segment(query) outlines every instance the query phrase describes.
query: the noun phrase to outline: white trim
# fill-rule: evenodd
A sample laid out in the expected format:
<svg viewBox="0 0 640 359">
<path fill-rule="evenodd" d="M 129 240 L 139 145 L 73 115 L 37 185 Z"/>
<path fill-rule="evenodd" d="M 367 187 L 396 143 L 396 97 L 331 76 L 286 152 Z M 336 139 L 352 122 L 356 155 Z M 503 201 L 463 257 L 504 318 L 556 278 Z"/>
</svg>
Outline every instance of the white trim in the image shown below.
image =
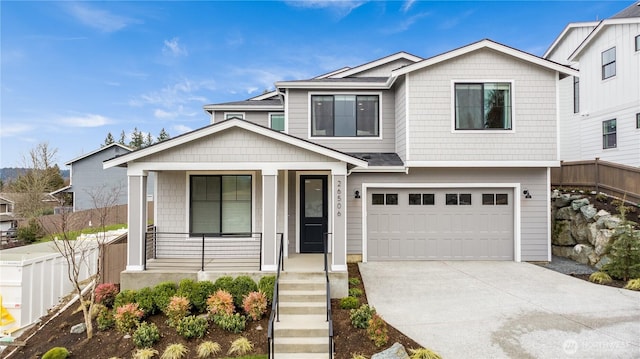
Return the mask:
<svg viewBox="0 0 640 359">
<path fill-rule="evenodd" d="M 140 265 L 127 265 L 125 269 L 125 271 L 129 272 L 130 271 L 144 271 L 144 266 Z"/>
<path fill-rule="evenodd" d="M 375 68 L 384 65 L 391 63 L 395 61 L 404 59 L 416 63 L 423 60 L 423 58 L 404 52 L 399 52 L 367 63 L 355 67 L 348 70 L 342 71 L 337 74 L 330 76 L 333 78 L 343 78 Z"/>
<path fill-rule="evenodd" d="M 410 74 L 406 74 L 405 79 L 405 161 L 409 161 L 411 157 L 410 152 L 410 110 L 410 91 L 409 87 L 410 83 Z"/>
<path fill-rule="evenodd" d="M 369 89 L 373 90 L 377 89 L 380 90 L 389 89 L 395 80 L 395 78 L 388 78 L 383 82 L 359 81 L 349 81 L 349 79 L 344 79 L 344 82 L 340 81 L 341 82 L 330 81 L 326 82 L 320 81 L 284 81 L 276 82 L 276 86 L 291 89 L 360 89 L 364 90 Z"/>
<path fill-rule="evenodd" d="M 444 53 L 405 67 L 392 71 L 391 77 L 395 77 L 430 66 L 458 57 L 483 48 L 488 48 L 501 53 L 515 57 L 521 60 L 569 75 L 579 76 L 579 72 L 566 66 L 553 62 L 519 50 L 509 47 L 493 41 L 485 39 L 448 52 Z"/>
<path fill-rule="evenodd" d="M 289 174 L 289 170 L 283 170 L 283 188 L 284 186 L 283 192 L 284 210 L 283 217 L 284 215 L 283 222 L 283 233 L 284 257 L 287 258 L 289 257 L 289 232 L 288 228 L 289 218 L 289 179 L 288 181 Z"/>
<path fill-rule="evenodd" d="M 600 22 L 598 21 L 594 21 L 590 22 L 583 22 L 569 23 L 546 51 L 542 57 L 546 58 L 549 57 L 550 53 L 555 50 L 555 49 L 564 38 L 565 35 L 571 30 L 576 28 L 591 27 L 595 28 Z M 567 59 L 562 59 L 565 60 Z"/>
<path fill-rule="evenodd" d="M 334 272 L 346 272 L 347 270 L 347 265 L 336 265 L 332 264 L 331 267 L 331 271 Z"/>
<path fill-rule="evenodd" d="M 276 272 L 278 266 L 276 265 L 262 265 L 261 271 L 264 272 Z"/>
<path fill-rule="evenodd" d="M 268 120 L 269 128 L 273 129 L 272 122 L 272 115 L 282 115 L 284 119 L 283 118 L 284 124 L 283 122 L 284 127 L 282 131 L 279 132 L 282 132 L 287 133 L 287 124 L 285 112 L 284 111 L 282 112 L 269 112 L 268 115 Z"/>
<path fill-rule="evenodd" d="M 560 80 L 558 76 L 556 76 L 555 81 L 555 86 L 556 90 L 555 97 L 556 119 L 555 117 L 556 125 L 556 134 L 555 138 L 556 152 L 556 159 L 560 159 L 560 145 L 561 129 L 560 120 L 561 116 L 560 111 Z M 573 106 L 575 109 L 575 97 L 574 88 L 572 85 L 572 95 L 573 93 L 572 100 Z M 572 79 L 576 79 L 573 76 Z M 573 80 L 572 83 L 573 86 Z"/>
<path fill-rule="evenodd" d="M 133 152 L 133 149 L 129 147 L 116 142 L 88 153 L 75 158 L 65 163 L 65 166 L 69 166 L 73 163 L 93 155 L 106 150 L 112 147 L 117 146 L 129 152 Z"/>
<path fill-rule="evenodd" d="M 515 117 L 516 99 L 515 92 L 515 79 L 451 79 L 451 134 L 494 134 L 515 133 L 516 122 Z M 496 84 L 498 83 L 509 83 L 510 85 L 511 119 L 511 129 L 505 130 L 496 129 L 494 130 L 480 129 L 478 130 L 456 129 L 456 107 L 455 84 Z"/>
<path fill-rule="evenodd" d="M 254 97 L 247 99 L 250 101 L 258 101 L 268 99 L 272 97 L 276 96 L 280 94 L 277 90 L 273 90 Z"/>
<path fill-rule="evenodd" d="M 582 53 L 584 49 L 588 47 L 591 43 L 599 34 L 603 29 L 612 25 L 631 24 L 640 24 L 640 20 L 639 16 L 634 18 L 622 18 L 606 19 L 600 22 L 596 27 L 575 50 L 575 51 L 568 56 L 568 61 L 572 61 L 576 58 Z"/>
<path fill-rule="evenodd" d="M 548 161 L 407 161 L 405 164 L 406 167 L 434 167 L 438 168 L 447 167 L 457 168 L 480 167 L 486 168 L 489 167 L 514 167 L 518 168 L 525 167 L 560 167 L 560 160 L 550 160 Z"/>
<path fill-rule="evenodd" d="M 369 188 L 398 188 L 402 189 L 421 188 L 431 188 L 435 189 L 452 188 L 509 188 L 513 189 L 514 231 L 514 262 L 521 262 L 521 208 L 520 183 L 373 183 L 368 183 L 364 182 L 361 191 L 362 226 L 361 230 L 362 234 L 362 260 L 364 264 L 368 261 L 367 234 L 367 201 L 368 197 L 367 193 Z"/>
<path fill-rule="evenodd" d="M 267 236 L 265 232 L 266 217 L 264 213 L 273 212 L 273 235 L 274 233 L 273 242 L 273 258 L 274 264 L 272 265 L 265 265 L 266 255 L 261 255 L 262 259 L 261 268 L 269 268 L 273 266 L 277 267 L 278 247 L 277 237 L 278 201 L 278 172 L 267 171 L 263 171 L 261 178 L 262 199 L 261 206 L 262 210 L 261 212 L 262 218 L 261 222 L 262 226 L 261 230 L 262 234 L 261 238 L 262 242 L 261 247 L 264 251 L 266 247 L 265 242 L 267 240 Z M 270 188 L 269 190 L 274 192 L 275 203 L 272 203 L 274 207 L 267 210 L 267 204 L 265 200 L 265 191 L 266 193 L 265 182 L 268 177 L 274 177 L 274 188 Z"/>
<path fill-rule="evenodd" d="M 330 77 L 334 75 L 342 72 L 351 69 L 350 67 L 344 67 L 330 72 L 328 73 L 322 74 L 315 77 L 312 79 L 322 79 Z"/>
<path fill-rule="evenodd" d="M 547 217 L 547 233 L 548 243 L 547 241 L 548 249 L 547 260 L 551 263 L 552 257 L 552 248 L 551 237 L 552 233 L 551 218 L 551 211 L 547 211 L 546 215 Z M 551 185 L 551 168 L 547 168 L 546 180 L 547 182 L 546 188 L 547 190 L 546 197 L 547 204 L 547 208 L 551 208 L 551 197 L 550 193 Z"/>
<path fill-rule="evenodd" d="M 325 92 L 309 91 L 307 94 L 308 111 L 307 122 L 307 139 L 319 142 L 323 140 L 335 140 L 340 141 L 347 140 L 351 141 L 374 140 L 382 140 L 383 138 L 382 132 L 383 132 L 382 120 L 383 108 L 383 92 L 378 91 L 364 92 L 349 92 L 339 91 Z M 354 136 L 350 137 L 340 136 L 312 136 L 312 96 L 324 96 L 348 95 L 361 96 L 359 95 L 370 96 L 374 95 L 378 96 L 378 136 Z"/>
<path fill-rule="evenodd" d="M 273 110 L 275 111 L 282 110 L 282 105 L 264 104 L 218 104 L 216 105 L 206 105 L 203 107 L 206 112 L 215 112 L 226 111 L 229 113 L 253 112 L 260 111 L 266 111 Z"/>
<path fill-rule="evenodd" d="M 296 207 L 295 211 L 296 229 L 296 234 L 295 238 L 296 242 L 296 253 L 300 253 L 300 219 L 301 215 L 300 210 L 300 177 L 303 175 L 321 175 L 327 177 L 327 204 L 328 212 L 327 214 L 328 218 L 327 229 L 333 228 L 333 210 L 332 203 L 333 199 L 331 194 L 329 192 L 329 188 L 332 188 L 333 183 L 331 171 L 296 171 Z M 331 247 L 333 240 L 329 237 L 329 249 Z"/>
<path fill-rule="evenodd" d="M 362 168 L 357 167 L 348 172 L 371 173 L 407 173 L 408 171 L 407 167 L 403 166 L 374 166 L 376 167 Z"/>
<path fill-rule="evenodd" d="M 223 116 L 223 120 L 228 120 L 234 118 L 239 118 L 244 120 L 246 117 L 246 113 L 244 112 L 238 112 L 232 111 L 234 112 L 224 112 Z M 238 115 L 240 116 L 235 116 L 227 117 L 229 115 Z M 242 106 L 243 109 L 247 107 L 246 106 Z"/>
<path fill-rule="evenodd" d="M 213 169 L 223 171 L 240 171 L 263 170 L 320 170 L 339 170 L 345 166 L 345 162 L 250 162 L 197 162 L 193 163 L 175 162 L 169 162 L 165 163 L 159 162 L 134 162 L 129 165 L 128 175 L 139 173 L 142 168 L 149 171 L 212 171 Z"/>
<path fill-rule="evenodd" d="M 283 94 L 284 98 L 284 104 L 285 124 L 285 130 L 284 132 L 288 134 L 289 132 L 289 111 L 290 113 L 289 106 L 289 90 L 285 88 L 285 93 Z"/>
</svg>

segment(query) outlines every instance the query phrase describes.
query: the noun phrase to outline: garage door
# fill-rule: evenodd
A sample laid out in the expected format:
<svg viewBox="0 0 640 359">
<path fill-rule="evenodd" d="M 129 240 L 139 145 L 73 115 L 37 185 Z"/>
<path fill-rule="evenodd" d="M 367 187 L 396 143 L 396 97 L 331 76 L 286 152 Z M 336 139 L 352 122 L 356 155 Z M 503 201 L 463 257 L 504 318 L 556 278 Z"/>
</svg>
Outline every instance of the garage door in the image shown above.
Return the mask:
<svg viewBox="0 0 640 359">
<path fill-rule="evenodd" d="M 382 189 L 369 189 L 367 195 L 367 256 L 370 261 L 383 260 L 513 260 L 514 244 L 514 230 L 513 189 L 479 188 L 430 189 L 402 188 L 395 189 L 386 188 Z"/>
</svg>

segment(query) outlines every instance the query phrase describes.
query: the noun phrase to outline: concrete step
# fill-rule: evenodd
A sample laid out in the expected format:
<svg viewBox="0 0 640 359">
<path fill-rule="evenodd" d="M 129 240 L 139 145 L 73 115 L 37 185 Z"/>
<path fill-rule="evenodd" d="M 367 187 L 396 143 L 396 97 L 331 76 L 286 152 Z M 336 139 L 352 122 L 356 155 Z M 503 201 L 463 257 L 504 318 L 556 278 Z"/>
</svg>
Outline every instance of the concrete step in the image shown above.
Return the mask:
<svg viewBox="0 0 640 359">
<path fill-rule="evenodd" d="M 281 302 L 326 302 L 326 290 L 281 290 L 279 296 Z"/>
<path fill-rule="evenodd" d="M 280 302 L 280 315 L 286 314 L 284 315 L 294 314 L 301 315 L 314 314 L 319 315 L 326 314 L 327 310 L 325 302 Z"/>
<path fill-rule="evenodd" d="M 280 279 L 301 280 L 315 280 L 324 282 L 326 281 L 325 272 L 281 272 Z"/>
<path fill-rule="evenodd" d="M 306 291 L 319 290 L 323 291 L 326 290 L 326 283 L 323 281 L 308 280 L 300 279 L 282 279 L 281 277 L 279 284 L 279 291 Z"/>
<path fill-rule="evenodd" d="M 328 357 L 329 349 L 329 339 L 327 335 L 326 337 L 305 337 L 301 338 L 289 337 L 275 337 L 274 341 L 275 343 L 275 353 L 292 353 L 325 353 Z"/>
<path fill-rule="evenodd" d="M 275 329 L 275 337 L 321 337 L 328 336 L 328 323 L 326 320 L 326 315 L 280 315 L 280 322 L 276 322 L 274 325 Z"/>
<path fill-rule="evenodd" d="M 327 353 L 278 353 L 274 355 L 274 359 L 327 359 L 329 358 L 329 354 Z"/>
</svg>

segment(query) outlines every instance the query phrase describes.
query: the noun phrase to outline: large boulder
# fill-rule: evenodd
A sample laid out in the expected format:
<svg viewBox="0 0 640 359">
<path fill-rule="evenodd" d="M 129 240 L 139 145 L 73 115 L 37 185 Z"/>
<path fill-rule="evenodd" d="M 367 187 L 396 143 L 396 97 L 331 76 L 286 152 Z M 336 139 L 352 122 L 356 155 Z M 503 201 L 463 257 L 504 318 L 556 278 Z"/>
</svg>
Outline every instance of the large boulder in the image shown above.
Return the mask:
<svg viewBox="0 0 640 359">
<path fill-rule="evenodd" d="M 607 256 L 602 256 L 599 261 L 595 264 L 595 266 L 598 270 L 602 269 L 602 267 L 611 262 L 610 258 Z"/>
<path fill-rule="evenodd" d="M 581 215 L 577 215 L 571 220 L 570 225 L 571 234 L 577 243 L 582 244 L 590 244 L 589 237 L 591 233 L 589 232 L 588 221 Z"/>
<path fill-rule="evenodd" d="M 552 254 L 556 256 L 567 258 L 569 258 L 573 251 L 573 247 L 571 246 L 562 246 L 552 245 Z"/>
<path fill-rule="evenodd" d="M 571 204 L 571 208 L 575 211 L 579 210 L 580 208 L 589 204 L 589 199 L 585 198 L 580 198 L 582 199 L 577 199 L 572 201 Z"/>
<path fill-rule="evenodd" d="M 604 216 L 600 218 L 596 221 L 596 222 L 599 228 L 612 229 L 614 229 L 618 227 L 621 222 L 621 218 L 614 216 Z"/>
<path fill-rule="evenodd" d="M 572 220 L 574 219 L 576 215 L 576 211 L 575 211 L 570 207 L 562 207 L 555 211 L 555 218 L 559 220 Z"/>
<path fill-rule="evenodd" d="M 552 244 L 556 245 L 565 246 L 572 246 L 578 243 L 574 239 L 571 234 L 571 229 L 569 221 L 564 221 L 558 220 L 553 223 L 552 240 Z"/>
<path fill-rule="evenodd" d="M 609 229 L 599 229 L 595 234 L 593 244 L 595 248 L 595 252 L 598 257 L 602 256 L 606 253 L 608 245 L 611 243 L 615 230 Z"/>
<path fill-rule="evenodd" d="M 589 220 L 594 218 L 596 216 L 597 212 L 597 210 L 593 205 L 589 204 L 590 205 L 582 206 L 580 209 L 580 211 L 585 218 Z"/>
<path fill-rule="evenodd" d="M 558 208 L 564 207 L 569 205 L 571 201 L 571 196 L 568 194 L 560 194 L 559 196 L 553 197 L 551 198 L 554 199 L 554 206 Z"/>
<path fill-rule="evenodd" d="M 597 260 L 593 247 L 585 244 L 577 244 L 573 249 L 569 257 L 579 263 L 586 264 L 596 264 Z"/>
<path fill-rule="evenodd" d="M 403 345 L 396 342 L 389 348 L 379 353 L 374 354 L 370 359 L 410 359 L 410 358 Z"/>
<path fill-rule="evenodd" d="M 601 218 L 606 217 L 612 216 L 611 215 L 608 211 L 600 209 L 596 214 L 593 219 L 596 221 L 597 221 Z"/>
</svg>

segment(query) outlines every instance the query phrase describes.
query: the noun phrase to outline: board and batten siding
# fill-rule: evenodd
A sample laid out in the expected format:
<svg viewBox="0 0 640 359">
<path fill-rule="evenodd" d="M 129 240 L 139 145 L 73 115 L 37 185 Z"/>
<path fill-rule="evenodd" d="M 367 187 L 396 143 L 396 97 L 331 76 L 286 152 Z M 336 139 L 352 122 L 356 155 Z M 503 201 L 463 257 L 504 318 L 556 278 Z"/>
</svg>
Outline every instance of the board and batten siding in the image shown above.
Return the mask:
<svg viewBox="0 0 640 359">
<path fill-rule="evenodd" d="M 313 90 L 308 90 L 288 89 L 288 112 L 287 117 L 289 134 L 304 139 L 344 152 L 395 152 L 395 97 L 392 91 L 375 90 L 373 91 L 365 90 L 341 91 Z M 382 138 L 352 137 L 310 137 L 310 129 L 311 123 L 309 102 L 310 98 L 309 93 L 316 94 L 373 94 L 371 95 L 381 94 L 380 102 L 381 104 L 380 123 L 380 127 Z"/>
<path fill-rule="evenodd" d="M 560 145 L 559 156 L 559 160 L 569 161 L 578 159 L 581 155 L 581 147 L 582 143 L 580 139 L 582 128 L 582 119 L 579 113 L 574 113 L 573 82 L 574 79 L 571 75 L 559 81 L 559 141 Z"/>
<path fill-rule="evenodd" d="M 591 25 L 585 26 L 575 27 L 569 30 L 562 40 L 551 53 L 547 55 L 547 58 L 555 62 L 567 65 L 570 65 L 568 58 L 574 51 L 586 38 L 593 30 L 596 25 Z"/>
<path fill-rule="evenodd" d="M 557 160 L 556 83 L 557 73 L 533 64 L 525 62 L 489 49 L 482 49 L 408 74 L 408 90 L 409 116 L 407 120 L 409 135 L 409 146 L 408 161 L 544 161 Z M 512 81 L 512 121 L 515 131 L 452 131 L 454 121 L 453 84 L 456 80 L 462 82 L 501 81 Z"/>
<path fill-rule="evenodd" d="M 476 183 L 521 183 L 521 190 L 528 189 L 532 196 L 532 199 L 524 199 L 521 192 L 514 195 L 521 196 L 521 261 L 547 261 L 550 242 L 548 230 L 549 226 L 548 217 L 549 209 L 548 205 L 549 191 L 547 184 L 547 168 L 431 168 L 429 169 L 411 169 L 409 175 L 399 174 L 369 173 L 352 173 L 347 179 L 349 190 L 362 189 L 362 183 L 396 183 L 400 186 L 404 183 L 424 183 L 424 188 L 428 188 L 430 183 L 449 183 L 453 184 Z M 362 254 L 362 205 L 365 198 L 356 199 L 352 196 L 347 196 L 347 254 Z"/>
<path fill-rule="evenodd" d="M 396 128 L 395 132 L 396 138 L 396 147 L 395 151 L 403 161 L 406 161 L 406 89 L 406 82 L 404 76 L 396 81 L 395 88 L 395 122 Z"/>
</svg>

